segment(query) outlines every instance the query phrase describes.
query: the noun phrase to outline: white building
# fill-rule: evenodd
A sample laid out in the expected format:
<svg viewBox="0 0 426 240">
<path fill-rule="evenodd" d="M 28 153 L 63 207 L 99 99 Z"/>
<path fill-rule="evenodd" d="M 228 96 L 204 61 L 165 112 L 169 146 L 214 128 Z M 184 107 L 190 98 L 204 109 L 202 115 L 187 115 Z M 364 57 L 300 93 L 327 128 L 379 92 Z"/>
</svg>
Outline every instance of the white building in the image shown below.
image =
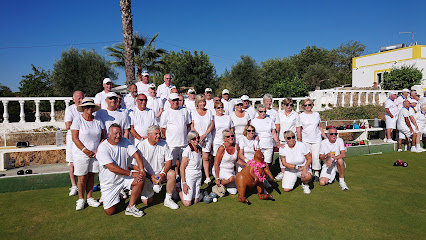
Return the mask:
<svg viewBox="0 0 426 240">
<path fill-rule="evenodd" d="M 389 50 L 363 56 L 353 58 L 352 63 L 352 87 L 373 87 L 376 82 L 379 86 L 383 80 L 383 72 L 389 72 L 394 67 L 398 68 L 402 66 L 409 66 L 413 65 L 417 68 L 422 71 L 423 75 L 421 85 L 426 85 L 426 45 L 418 45 L 407 47 L 405 47 L 401 44 L 393 46 L 383 47 L 382 50 L 395 48 L 393 50 Z"/>
</svg>

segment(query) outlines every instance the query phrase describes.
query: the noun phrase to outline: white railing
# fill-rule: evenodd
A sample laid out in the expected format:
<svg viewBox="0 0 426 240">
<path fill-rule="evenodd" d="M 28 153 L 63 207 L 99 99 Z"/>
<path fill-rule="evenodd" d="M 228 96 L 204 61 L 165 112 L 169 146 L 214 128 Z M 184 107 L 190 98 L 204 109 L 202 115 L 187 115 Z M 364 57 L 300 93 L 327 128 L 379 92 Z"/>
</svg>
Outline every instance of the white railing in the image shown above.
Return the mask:
<svg viewBox="0 0 426 240">
<path fill-rule="evenodd" d="M 305 100 L 305 99 L 309 98 L 314 101 L 315 101 L 315 98 L 305 97 L 296 97 L 291 99 L 296 102 L 295 107 L 296 105 L 296 111 L 299 112 L 300 110 L 301 101 Z M 282 109 L 282 103 L 285 98 L 273 98 L 273 106 L 276 106 L 277 102 L 278 104 L 278 111 L 281 111 Z M 250 98 L 251 104 L 255 108 L 257 104 L 262 103 L 263 105 L 263 98 Z"/>
<path fill-rule="evenodd" d="M 2 115 L 3 117 L 3 123 L 9 123 L 9 119 L 8 106 L 9 102 L 19 102 L 20 106 L 20 119 L 19 123 L 26 123 L 25 116 L 24 108 L 25 102 L 34 102 L 36 110 L 35 113 L 35 123 L 41 123 L 40 116 L 40 101 L 50 101 L 50 122 L 54 123 L 56 122 L 55 115 L 55 110 L 54 106 L 56 101 L 64 101 L 67 108 L 73 97 L 0 97 L 0 101 L 2 102 L 4 111 Z"/>
</svg>

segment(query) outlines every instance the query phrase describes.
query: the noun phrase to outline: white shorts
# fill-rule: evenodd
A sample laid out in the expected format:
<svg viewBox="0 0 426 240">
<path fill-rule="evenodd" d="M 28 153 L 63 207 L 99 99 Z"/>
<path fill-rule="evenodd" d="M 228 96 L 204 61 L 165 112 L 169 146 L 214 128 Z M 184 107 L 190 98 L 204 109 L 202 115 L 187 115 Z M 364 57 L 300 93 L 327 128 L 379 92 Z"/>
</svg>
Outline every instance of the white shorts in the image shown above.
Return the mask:
<svg viewBox="0 0 426 240">
<path fill-rule="evenodd" d="M 336 162 L 333 162 L 329 169 L 326 167 L 326 163 L 323 164 L 322 169 L 320 176 L 320 178 L 327 178 L 329 179 L 328 182 L 331 183 L 333 182 L 336 176 L 336 172 L 338 172 L 337 166 Z M 346 164 L 344 161 L 344 165 L 346 169 Z"/>
<path fill-rule="evenodd" d="M 213 146 L 213 156 L 216 156 L 218 149 L 223 143 L 218 144 L 214 143 Z"/>
<path fill-rule="evenodd" d="M 402 128 L 397 130 L 399 130 L 399 138 L 402 139 L 410 138 L 412 135 L 412 134 L 409 129 L 410 128 Z"/>
<path fill-rule="evenodd" d="M 108 189 L 101 186 L 101 191 L 104 209 L 107 209 L 115 205 L 120 202 L 120 197 L 119 195 L 121 190 L 124 188 L 131 190 L 132 186 L 131 185 L 134 179 L 133 177 L 127 176 L 123 176 L 123 181 L 119 184 L 112 186 L 114 187 L 108 188 Z"/>
<path fill-rule="evenodd" d="M 314 143 L 308 143 L 304 142 L 308 147 L 310 150 L 312 157 L 312 169 L 315 170 L 320 170 L 321 168 L 321 164 L 319 158 L 319 154 L 321 143 L 322 142 Z"/>
<path fill-rule="evenodd" d="M 211 140 L 208 140 L 206 143 L 205 140 L 201 146 L 202 148 L 202 152 L 210 153 L 212 145 L 210 144 L 212 144 Z"/>
<path fill-rule="evenodd" d="M 287 189 L 293 189 L 295 184 L 297 180 L 297 178 L 301 178 L 301 170 L 291 169 L 286 168 L 282 181 L 282 188 Z M 307 171 L 312 174 L 311 168 Z"/>
<path fill-rule="evenodd" d="M 200 171 L 198 176 L 193 174 L 190 172 L 186 171 L 186 182 L 189 188 L 188 190 L 188 194 L 185 194 L 182 190 L 183 198 L 183 199 L 187 201 L 191 201 L 194 199 L 198 199 L 200 196 L 200 194 L 201 180 L 202 176 Z M 183 186 L 183 185 L 181 182 L 181 186 Z"/>
<path fill-rule="evenodd" d="M 396 119 L 395 115 L 394 118 L 392 118 L 386 115 L 385 118 L 386 125 L 386 129 L 396 129 Z"/>
<path fill-rule="evenodd" d="M 88 174 L 89 172 L 94 173 L 98 173 L 99 171 L 99 164 L 97 159 L 95 158 L 90 158 L 86 156 L 85 157 L 80 155 L 72 157 L 74 158 L 74 163 L 73 161 L 74 167 L 74 175 L 77 176 L 83 176 Z"/>
<path fill-rule="evenodd" d="M 273 153 L 273 148 L 262 148 L 261 150 L 264 155 L 264 161 L 269 164 L 272 163 L 273 157 L 274 151 Z"/>
<path fill-rule="evenodd" d="M 180 160 L 182 159 L 182 155 L 184 147 L 170 147 L 170 150 L 173 158 L 172 161 L 172 166 L 175 166 L 178 158 Z"/>
<path fill-rule="evenodd" d="M 151 180 L 152 179 L 145 178 L 144 185 L 141 195 L 141 199 L 145 200 L 151 198 L 155 193 L 153 189 L 153 184 Z"/>
<path fill-rule="evenodd" d="M 66 162 L 72 163 L 73 161 L 72 154 L 74 142 L 72 140 L 72 135 L 68 136 L 68 135 L 67 133 L 66 140 Z"/>
</svg>

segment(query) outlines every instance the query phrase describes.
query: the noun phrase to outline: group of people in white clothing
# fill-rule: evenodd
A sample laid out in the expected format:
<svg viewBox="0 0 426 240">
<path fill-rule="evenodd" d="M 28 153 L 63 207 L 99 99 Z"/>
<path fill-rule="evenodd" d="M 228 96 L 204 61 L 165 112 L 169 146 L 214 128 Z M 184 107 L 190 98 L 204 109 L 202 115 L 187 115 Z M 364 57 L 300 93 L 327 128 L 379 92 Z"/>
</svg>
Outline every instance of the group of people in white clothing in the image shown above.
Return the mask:
<svg viewBox="0 0 426 240">
<path fill-rule="evenodd" d="M 404 139 L 406 142 L 406 150 L 410 149 L 413 152 L 422 152 L 426 150 L 419 144 L 426 135 L 426 90 L 423 97 L 420 97 L 415 90 L 403 89 L 401 95 L 397 97 L 397 92 L 391 91 L 387 100 L 386 100 L 384 105 L 385 109 L 386 133 L 384 140 L 384 142 L 391 143 L 398 143 L 398 152 L 402 151 L 402 143 Z M 392 133 L 395 128 L 398 132 L 398 141 L 392 140 Z M 411 143 L 411 149 L 408 147 Z"/>
<path fill-rule="evenodd" d="M 141 81 L 128 86 L 129 93 L 123 97 L 111 91 L 111 80 L 107 78 L 103 81 L 104 91 L 96 95 L 95 100 L 85 97 L 82 92 L 76 91 L 73 96 L 74 104 L 66 109 L 65 120 L 71 136 L 67 138 L 67 159 L 70 163 L 70 174 L 72 185 L 70 196 L 78 194 L 79 198 L 76 203 L 76 210 L 84 209 L 86 202 L 89 206 L 98 207 L 102 201 L 105 212 L 109 215 L 116 213 L 120 198 L 126 198 L 129 190 L 131 198 L 124 214 L 142 217 L 145 213 L 135 207 L 139 197 L 145 205 L 150 205 L 155 195 L 160 192 L 166 182 L 164 205 L 172 209 L 180 208 L 174 201 L 180 198 L 184 206 L 189 206 L 199 201 L 203 175 L 205 184 L 214 184 L 219 187 L 225 186 L 229 194 L 238 194 L 234 178 L 254 156 L 256 150 L 260 148 L 270 169 L 273 162 L 274 146 L 279 148 L 279 161 L 281 169 L 275 179 L 282 180 L 282 189 L 287 192 L 294 188 L 297 178 L 301 178 L 303 193 L 310 193 L 308 182 L 313 179 L 324 186 L 334 181 L 337 171 L 339 175 L 339 185 L 344 190 L 348 190 L 344 178 L 346 150 L 335 129 L 330 129 L 326 136 L 320 125 L 320 118 L 318 113 L 312 111 L 314 101 L 307 99 L 301 103 L 305 112 L 299 114 L 293 110 L 293 101 L 289 97 L 283 101 L 284 110 L 279 112 L 272 108 L 273 100 L 271 94 L 265 94 L 262 103 L 257 105 L 256 110 L 251 106 L 249 96 L 245 95 L 238 99 L 230 99 L 229 90 L 224 89 L 221 96 L 212 96 L 212 89 L 206 88 L 204 94 L 196 94 L 195 89 L 189 89 L 186 100 L 171 83 L 171 74 L 164 75 L 164 83 L 157 88 L 149 79 L 149 73 L 143 72 Z M 101 196 L 100 202 L 92 198 L 95 173 L 99 173 Z M 74 176 L 79 177 L 77 182 L 73 182 Z M 272 178 L 265 181 L 267 187 Z M 320 159 L 325 162 L 321 167 Z"/>
</svg>

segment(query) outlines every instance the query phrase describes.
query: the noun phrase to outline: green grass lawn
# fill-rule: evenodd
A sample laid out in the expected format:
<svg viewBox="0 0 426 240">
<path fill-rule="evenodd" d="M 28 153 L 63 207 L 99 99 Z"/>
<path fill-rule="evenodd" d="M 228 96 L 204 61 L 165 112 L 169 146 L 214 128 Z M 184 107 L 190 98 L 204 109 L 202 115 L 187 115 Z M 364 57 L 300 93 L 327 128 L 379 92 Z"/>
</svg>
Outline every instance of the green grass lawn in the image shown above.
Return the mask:
<svg viewBox="0 0 426 240">
<path fill-rule="evenodd" d="M 256 195 L 250 196 L 251 206 L 239 203 L 236 196 L 221 197 L 218 202 L 209 204 L 201 203 L 185 208 L 179 201 L 180 209 L 174 211 L 162 206 L 162 199 L 158 199 L 158 204 L 145 209 L 146 216 L 139 218 L 127 216 L 122 212 L 112 216 L 105 216 L 102 207 L 96 208 L 89 207 L 81 211 L 75 211 L 75 202 L 78 197 L 68 197 L 68 188 L 62 185 L 67 184 L 67 178 L 59 175 L 50 179 L 62 187 L 55 187 L 40 180 L 43 176 L 35 176 L 19 178 L 0 179 L 0 232 L 1 239 L 20 239 L 24 238 L 47 239 L 97 239 L 101 238 L 112 239 L 167 239 L 171 238 L 180 239 L 252 239 L 256 238 L 287 239 L 424 239 L 426 231 L 426 182 L 424 177 L 426 170 L 426 153 L 390 153 L 381 155 L 363 156 L 346 158 L 347 168 L 346 181 L 351 191 L 341 191 L 337 182 L 323 188 L 315 183 L 310 195 L 304 195 L 299 185 L 293 192 L 280 194 L 274 191 L 275 202 L 258 200 Z M 409 162 L 408 168 L 391 166 L 398 159 Z M 45 189 L 21 191 L 28 185 L 35 185 Z M 13 186 L 19 187 L 20 191 L 11 193 Z M 100 193 L 96 192 L 95 197 L 100 198 Z M 137 206 L 142 208 L 143 204 Z"/>
</svg>

